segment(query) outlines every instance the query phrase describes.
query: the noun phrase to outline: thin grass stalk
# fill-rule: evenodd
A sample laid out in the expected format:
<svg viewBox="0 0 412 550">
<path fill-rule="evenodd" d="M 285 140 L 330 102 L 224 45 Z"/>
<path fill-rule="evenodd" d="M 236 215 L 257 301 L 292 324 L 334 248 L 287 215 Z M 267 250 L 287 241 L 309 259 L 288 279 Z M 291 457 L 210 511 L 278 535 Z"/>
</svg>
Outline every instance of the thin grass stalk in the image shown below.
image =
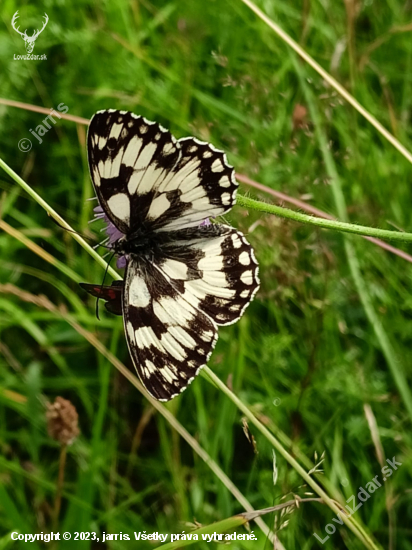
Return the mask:
<svg viewBox="0 0 412 550">
<path fill-rule="evenodd" d="M 280 200 L 280 201 L 292 204 L 300 209 L 322 218 L 329 219 L 334 219 L 334 217 L 327 213 L 302 200 L 290 196 L 286 194 L 273 189 L 254 180 L 243 174 L 236 173 L 237 180 L 247 185 L 269 194 Z M 361 236 L 366 240 L 394 254 L 411 263 L 412 263 L 412 256 L 401 250 L 375 237 Z"/>
<path fill-rule="evenodd" d="M 214 384 L 226 395 L 273 446 L 304 480 L 319 496 L 324 502 L 336 515 L 340 514 L 340 517 L 347 526 L 367 548 L 375 550 L 380 548 L 363 528 L 355 518 L 347 516 L 337 504 L 303 468 L 296 460 L 281 444 L 278 440 L 254 415 L 250 410 L 211 370 L 206 366 L 204 371 Z"/>
<path fill-rule="evenodd" d="M 42 197 L 15 172 L 0 158 L 0 166 L 14 181 L 46 211 L 62 228 L 67 230 L 72 237 L 90 254 L 103 269 L 107 269 L 107 262 L 72 228 Z M 108 267 L 108 273 L 116 280 L 121 279 L 121 277 L 112 267 Z"/>
<path fill-rule="evenodd" d="M 372 408 L 369 403 L 365 402 L 364 405 L 364 411 L 371 435 L 372 440 L 374 445 L 377 459 L 381 469 L 386 465 L 384 449 L 382 444 L 376 419 Z M 391 481 L 391 479 L 387 479 L 384 486 L 386 494 L 385 502 L 388 518 L 388 550 L 394 550 L 395 546 L 396 532 L 395 527 L 396 519 L 394 507 L 393 488 Z"/>
<path fill-rule="evenodd" d="M 359 262 L 353 242 L 346 237 L 344 241 L 345 250 L 352 276 L 365 312 L 369 321 L 372 326 L 393 378 L 411 420 L 412 420 L 412 395 L 405 376 L 405 368 L 402 364 L 401 359 L 395 352 L 388 336 L 376 312 L 360 268 Z M 339 218 L 347 219 L 346 201 L 342 189 L 341 183 L 332 154 L 329 150 L 323 123 L 310 89 L 305 80 L 302 68 L 294 56 L 293 60 L 309 109 L 317 138 L 331 182 L 331 186 Z"/>
<path fill-rule="evenodd" d="M 0 229 L 20 242 L 30 250 L 55 267 L 62 273 L 77 283 L 81 282 L 82 278 L 68 266 L 58 260 L 35 243 L 18 230 L 14 228 L 4 221 L 0 219 Z"/>
<path fill-rule="evenodd" d="M 273 21 L 257 7 L 255 3 L 250 0 L 239 0 L 247 6 L 287 44 L 327 82 L 332 87 L 350 104 L 389 142 L 412 164 L 412 153 L 404 146 L 368 111 L 339 83 L 326 71 L 295 41 L 278 25 Z"/>
</svg>

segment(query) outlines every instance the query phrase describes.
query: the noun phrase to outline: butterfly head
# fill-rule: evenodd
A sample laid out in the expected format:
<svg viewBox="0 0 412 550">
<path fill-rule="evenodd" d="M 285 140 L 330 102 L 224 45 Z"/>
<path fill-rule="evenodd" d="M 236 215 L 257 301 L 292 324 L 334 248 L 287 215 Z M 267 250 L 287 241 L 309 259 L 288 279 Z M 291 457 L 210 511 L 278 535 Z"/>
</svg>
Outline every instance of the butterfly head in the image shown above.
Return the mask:
<svg viewBox="0 0 412 550">
<path fill-rule="evenodd" d="M 127 264 L 130 254 L 141 255 L 154 255 L 158 249 L 159 245 L 163 238 L 155 235 L 154 233 L 149 233 L 141 229 L 127 235 L 121 232 L 110 220 L 101 206 L 94 207 L 94 219 L 100 219 L 104 221 L 106 225 L 104 229 L 107 235 L 105 240 L 100 244 L 105 244 L 116 254 L 117 258 L 116 264 L 118 268 L 125 268 Z"/>
</svg>

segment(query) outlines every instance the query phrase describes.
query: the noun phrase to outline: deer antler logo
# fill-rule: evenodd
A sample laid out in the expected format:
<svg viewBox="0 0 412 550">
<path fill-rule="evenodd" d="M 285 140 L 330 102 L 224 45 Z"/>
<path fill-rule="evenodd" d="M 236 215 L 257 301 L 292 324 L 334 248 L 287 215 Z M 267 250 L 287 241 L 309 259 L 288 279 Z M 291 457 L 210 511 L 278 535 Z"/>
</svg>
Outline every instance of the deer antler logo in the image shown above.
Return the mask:
<svg viewBox="0 0 412 550">
<path fill-rule="evenodd" d="M 16 28 L 15 24 L 18 18 L 18 12 L 17 10 L 12 19 L 12 25 L 13 29 L 21 35 L 25 43 L 25 46 L 28 53 L 32 53 L 34 48 L 35 42 L 41 32 L 43 31 L 47 24 L 49 19 L 46 13 L 44 16 L 45 20 L 42 29 L 34 31 L 32 36 L 27 36 L 27 28 L 23 33 L 19 31 L 19 27 Z"/>
</svg>

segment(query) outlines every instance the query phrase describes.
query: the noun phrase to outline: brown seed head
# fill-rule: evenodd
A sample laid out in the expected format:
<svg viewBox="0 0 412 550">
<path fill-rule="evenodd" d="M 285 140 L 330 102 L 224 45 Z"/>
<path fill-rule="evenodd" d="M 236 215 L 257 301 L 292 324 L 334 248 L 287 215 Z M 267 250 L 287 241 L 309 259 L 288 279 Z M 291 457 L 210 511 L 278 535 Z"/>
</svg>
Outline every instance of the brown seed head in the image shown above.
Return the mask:
<svg viewBox="0 0 412 550">
<path fill-rule="evenodd" d="M 293 129 L 295 130 L 304 128 L 307 123 L 307 110 L 305 106 L 298 104 L 296 104 L 292 115 L 292 119 Z"/>
<path fill-rule="evenodd" d="M 58 396 L 53 403 L 48 403 L 46 415 L 49 435 L 63 445 L 71 445 L 80 432 L 78 426 L 78 414 L 74 406 L 70 401 Z"/>
</svg>

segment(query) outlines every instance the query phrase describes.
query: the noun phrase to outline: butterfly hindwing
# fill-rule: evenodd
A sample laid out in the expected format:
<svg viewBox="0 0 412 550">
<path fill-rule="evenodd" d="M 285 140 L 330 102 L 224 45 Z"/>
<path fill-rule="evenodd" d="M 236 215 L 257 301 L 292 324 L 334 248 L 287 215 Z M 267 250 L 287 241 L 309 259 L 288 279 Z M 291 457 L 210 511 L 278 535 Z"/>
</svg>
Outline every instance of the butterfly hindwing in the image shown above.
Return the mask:
<svg viewBox="0 0 412 550">
<path fill-rule="evenodd" d="M 167 276 L 148 260 L 139 264 L 131 259 L 128 264 L 126 272 L 124 296 L 124 325 L 128 346 L 139 377 L 148 392 L 157 399 L 166 401 L 174 397 L 187 387 L 207 361 L 217 340 L 217 329 L 215 324 L 209 317 L 189 303 L 174 287 Z"/>
<path fill-rule="evenodd" d="M 218 325 L 228 325 L 239 319 L 259 288 L 258 265 L 252 248 L 242 233 L 228 226 L 214 224 L 200 232 L 198 237 L 186 242 L 182 242 L 165 247 L 164 251 L 165 257 L 159 261 L 159 266 L 163 273 L 168 275 L 177 289 L 186 297 L 187 301 L 206 314 Z"/>
</svg>

